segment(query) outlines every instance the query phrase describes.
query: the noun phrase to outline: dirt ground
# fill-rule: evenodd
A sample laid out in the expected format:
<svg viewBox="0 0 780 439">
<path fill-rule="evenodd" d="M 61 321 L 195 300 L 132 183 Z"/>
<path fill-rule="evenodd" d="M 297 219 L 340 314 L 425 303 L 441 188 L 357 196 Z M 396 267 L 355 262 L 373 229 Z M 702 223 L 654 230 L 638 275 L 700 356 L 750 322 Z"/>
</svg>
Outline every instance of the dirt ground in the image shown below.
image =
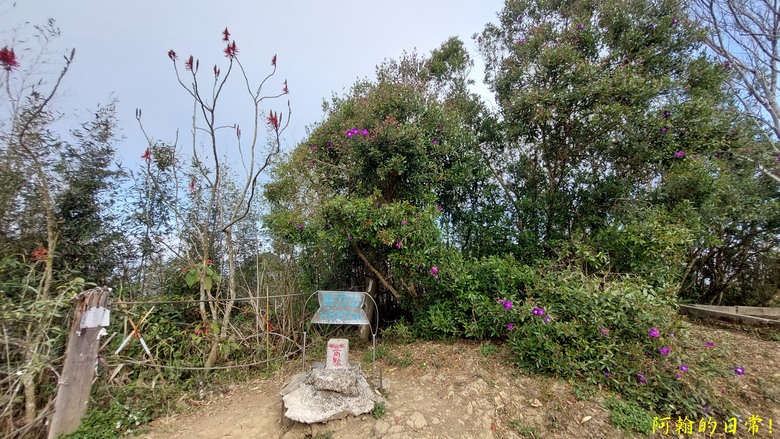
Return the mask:
<svg viewBox="0 0 780 439">
<path fill-rule="evenodd" d="M 610 421 L 609 411 L 602 406 L 606 396 L 600 391 L 584 392 L 566 381 L 521 372 L 507 361 L 500 347 L 466 342 L 416 342 L 412 344 L 380 344 L 381 359 L 377 364 L 390 384 L 385 393 L 388 403 L 384 415 L 376 419 L 370 414 L 333 421 L 326 424 L 303 425 L 283 418 L 279 391 L 290 377 L 300 370 L 300 362 L 289 363 L 269 379 L 252 381 L 234 385 L 224 393 L 204 401 L 190 401 L 191 407 L 182 413 L 153 421 L 143 439 L 182 438 L 346 438 L 615 438 L 632 437 L 628 432 L 618 430 Z M 693 338 L 701 342 L 713 341 L 720 356 L 737 358 L 746 375 L 719 378 L 715 385 L 724 396 L 734 401 L 745 417 L 755 413 L 765 419 L 757 437 L 780 437 L 780 343 L 726 327 L 694 325 L 691 331 Z M 742 426 L 736 436 L 719 433 L 709 437 L 751 437 Z M 351 358 L 362 360 L 364 351 L 358 348 L 350 352 Z M 767 427 L 768 419 L 773 419 L 773 432 L 769 433 Z M 682 437 L 705 437 L 696 433 Z"/>
</svg>

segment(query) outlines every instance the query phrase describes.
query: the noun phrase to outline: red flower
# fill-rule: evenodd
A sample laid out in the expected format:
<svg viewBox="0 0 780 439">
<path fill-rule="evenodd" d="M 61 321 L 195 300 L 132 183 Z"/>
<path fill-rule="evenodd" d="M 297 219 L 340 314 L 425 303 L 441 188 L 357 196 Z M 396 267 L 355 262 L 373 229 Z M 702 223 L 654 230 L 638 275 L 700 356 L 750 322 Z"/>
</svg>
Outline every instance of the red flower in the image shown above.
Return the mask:
<svg viewBox="0 0 780 439">
<path fill-rule="evenodd" d="M 220 74 L 220 70 L 215 64 L 213 69 L 215 77 L 216 78 L 218 78 Z"/>
<path fill-rule="evenodd" d="M 195 189 L 195 180 L 193 179 L 192 178 L 189 184 L 189 189 L 192 191 L 196 190 Z"/>
<path fill-rule="evenodd" d="M 15 53 L 13 49 L 8 50 L 7 46 L 0 50 L 0 63 L 5 70 L 9 72 L 13 69 L 19 67 L 19 63 L 17 62 Z"/>
<path fill-rule="evenodd" d="M 235 41 L 232 41 L 234 42 L 228 44 L 224 50 L 224 52 L 228 58 L 233 58 L 237 55 L 238 51 Z"/>
<path fill-rule="evenodd" d="M 284 81 L 283 89 L 283 93 L 285 94 L 289 93 L 287 82 L 287 80 Z"/>
<path fill-rule="evenodd" d="M 226 27 L 224 31 L 222 32 L 223 36 L 223 41 L 228 42 L 229 40 L 230 34 L 227 27 Z"/>
<path fill-rule="evenodd" d="M 272 66 L 276 66 L 277 56 L 275 53 L 272 58 L 272 62 L 271 60 Z"/>
<path fill-rule="evenodd" d="M 148 162 L 152 161 L 151 160 L 151 156 L 150 149 L 147 148 L 143 155 L 140 157 Z"/>
<path fill-rule="evenodd" d="M 185 62 L 185 69 L 189 71 L 191 71 L 193 67 L 193 57 L 191 54 L 188 59 Z"/>
<path fill-rule="evenodd" d="M 280 119 L 278 115 L 272 111 L 269 111 L 269 115 L 267 119 L 268 123 L 275 129 L 278 129 L 280 124 Z"/>
<path fill-rule="evenodd" d="M 173 50 L 169 50 L 168 55 L 171 60 L 176 60 L 177 58 L 176 52 Z"/>
<path fill-rule="evenodd" d="M 47 249 L 42 246 L 39 246 L 36 250 L 32 252 L 31 256 L 31 260 L 37 262 L 46 260 L 48 257 L 48 253 Z"/>
</svg>

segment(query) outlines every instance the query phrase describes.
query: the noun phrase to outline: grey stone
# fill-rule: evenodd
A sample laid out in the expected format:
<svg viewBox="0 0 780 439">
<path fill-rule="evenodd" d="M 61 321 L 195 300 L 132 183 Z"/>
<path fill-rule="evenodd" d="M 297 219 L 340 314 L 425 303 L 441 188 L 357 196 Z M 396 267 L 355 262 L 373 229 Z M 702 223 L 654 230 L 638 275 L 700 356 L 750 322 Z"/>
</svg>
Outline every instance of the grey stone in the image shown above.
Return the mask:
<svg viewBox="0 0 780 439">
<path fill-rule="evenodd" d="M 414 412 L 410 418 L 407 422 L 408 426 L 416 430 L 424 429 L 427 425 L 427 422 L 423 414 L 419 412 Z"/>
<path fill-rule="evenodd" d="M 307 424 L 319 423 L 343 418 L 349 415 L 358 416 L 372 411 L 376 402 L 385 402 L 384 398 L 376 394 L 373 389 L 367 381 L 360 368 L 355 368 L 334 370 L 316 369 L 305 375 L 304 379 L 293 379 L 297 384 L 297 388 L 291 388 L 292 382 L 282 390 L 286 392 L 282 397 L 286 417 L 295 421 Z M 338 375 L 330 374 L 337 371 Z"/>
<path fill-rule="evenodd" d="M 285 396 L 297 388 L 308 378 L 308 373 L 302 372 L 293 376 L 288 383 L 284 386 L 280 392 L 280 396 Z"/>
<path fill-rule="evenodd" d="M 380 438 L 387 434 L 390 428 L 390 424 L 380 419 L 375 423 L 374 428 L 374 436 Z"/>
<path fill-rule="evenodd" d="M 307 383 L 312 385 L 315 389 L 331 391 L 350 396 L 356 396 L 360 393 L 357 385 L 359 370 L 351 369 L 314 369 L 308 377 Z"/>
</svg>

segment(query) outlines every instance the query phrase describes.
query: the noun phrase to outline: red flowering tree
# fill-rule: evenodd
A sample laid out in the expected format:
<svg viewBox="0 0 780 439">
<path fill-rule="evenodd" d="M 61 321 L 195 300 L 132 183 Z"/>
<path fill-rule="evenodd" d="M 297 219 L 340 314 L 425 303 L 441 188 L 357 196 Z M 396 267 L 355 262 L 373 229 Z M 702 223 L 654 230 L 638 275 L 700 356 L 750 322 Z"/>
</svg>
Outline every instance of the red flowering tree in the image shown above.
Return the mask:
<svg viewBox="0 0 780 439">
<path fill-rule="evenodd" d="M 241 261 L 237 260 L 240 244 L 236 240 L 236 234 L 243 224 L 251 222 L 255 208 L 258 180 L 280 150 L 280 137 L 288 125 L 291 112 L 288 100 L 286 113 L 271 109 L 266 113 L 263 107 L 289 93 L 287 81 L 274 86 L 274 91 L 267 92 L 269 82 L 277 73 L 276 54 L 271 59 L 271 71 L 257 84 L 252 84 L 239 56 L 239 47 L 227 28 L 222 33 L 226 65 L 214 65 L 207 73 L 200 69 L 200 60 L 191 55 L 182 61 L 173 49 L 167 54 L 172 62 L 178 83 L 189 95 L 194 103 L 191 149 L 186 152 L 179 144 L 167 145 L 156 141 L 147 135 L 148 145 L 141 155 L 145 162 L 145 174 L 152 196 L 162 201 L 162 207 L 170 210 L 176 227 L 172 234 L 152 230 L 153 242 L 160 243 L 186 262 L 186 281 L 189 286 L 198 286 L 201 316 L 204 324 L 214 329 L 210 333 L 212 343 L 205 361 L 205 367 L 211 367 L 219 357 L 220 349 L 229 336 L 230 318 L 238 292 L 237 275 Z M 223 121 L 218 112 L 226 98 L 226 87 L 232 77 L 241 84 L 251 99 L 252 122 L 247 136 L 238 124 Z M 225 305 L 218 306 L 214 299 L 222 299 Z M 140 124 L 141 110 L 136 114 Z"/>
</svg>

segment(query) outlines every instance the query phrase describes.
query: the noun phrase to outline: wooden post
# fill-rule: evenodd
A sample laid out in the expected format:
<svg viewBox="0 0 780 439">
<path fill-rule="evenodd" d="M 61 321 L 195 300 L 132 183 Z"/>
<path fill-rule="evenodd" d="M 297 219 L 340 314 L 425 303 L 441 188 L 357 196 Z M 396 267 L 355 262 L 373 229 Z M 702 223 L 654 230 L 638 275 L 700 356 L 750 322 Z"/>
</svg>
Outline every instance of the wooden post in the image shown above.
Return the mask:
<svg viewBox="0 0 780 439">
<path fill-rule="evenodd" d="M 55 409 L 49 430 L 48 439 L 54 439 L 61 435 L 71 433 L 79 427 L 82 418 L 86 412 L 93 378 L 95 374 L 98 352 L 100 345 L 99 337 L 104 326 L 108 326 L 108 313 L 106 312 L 110 288 L 106 287 L 101 287 L 82 292 L 77 296 L 74 316 L 69 334 L 65 360 L 55 403 Z"/>
<path fill-rule="evenodd" d="M 361 325 L 359 332 L 359 339 L 368 343 L 372 334 L 372 327 L 375 331 L 378 328 L 373 328 L 376 324 L 374 314 L 375 312 L 374 303 L 371 299 L 366 299 L 365 304 L 365 312 L 371 325 Z M 375 288 L 373 279 L 369 278 L 366 292 L 370 297 L 375 298 Z"/>
</svg>

